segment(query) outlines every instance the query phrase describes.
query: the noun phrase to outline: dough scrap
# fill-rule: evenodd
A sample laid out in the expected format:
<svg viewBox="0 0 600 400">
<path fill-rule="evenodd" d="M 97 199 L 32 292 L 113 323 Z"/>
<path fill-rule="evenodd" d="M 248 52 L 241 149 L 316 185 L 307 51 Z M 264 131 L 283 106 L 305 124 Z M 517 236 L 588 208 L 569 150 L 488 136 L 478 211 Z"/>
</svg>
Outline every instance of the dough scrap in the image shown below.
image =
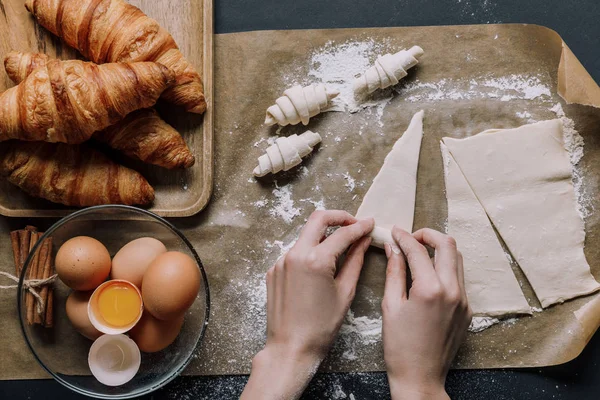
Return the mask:
<svg viewBox="0 0 600 400">
<path fill-rule="evenodd" d="M 395 245 L 391 233 L 392 226 L 396 225 L 407 231 L 412 232 L 415 204 L 417 171 L 421 144 L 423 133 L 423 111 L 420 111 L 413 116 L 409 126 L 401 138 L 397 140 L 392 149 L 386 157 L 380 170 L 366 194 L 356 214 L 358 219 L 374 217 L 376 227 L 370 235 L 373 239 L 371 245 L 381 248 L 387 243 Z"/>
<path fill-rule="evenodd" d="M 418 62 L 418 60 L 424 53 L 423 48 L 414 45 L 411 49 L 400 51 L 394 54 L 388 54 L 378 57 L 374 65 L 365 71 L 366 72 L 354 80 L 353 85 L 354 91 L 356 95 L 362 95 L 371 93 L 378 89 L 384 89 L 390 86 L 398 84 L 399 80 L 407 76 L 407 70 L 415 66 Z"/>
<path fill-rule="evenodd" d="M 465 287 L 471 308 L 475 316 L 485 316 L 496 317 L 519 314 L 531 314 L 531 310 L 490 222 L 484 210 L 445 145 L 441 142 L 441 149 L 444 161 L 444 172 L 448 210 L 448 226 L 447 233 L 455 239 L 463 258 Z"/>
<path fill-rule="evenodd" d="M 258 158 L 258 165 L 253 172 L 255 176 L 260 177 L 264 176 L 270 172 L 275 173 L 282 171 L 286 171 L 301 163 L 303 157 L 309 154 L 318 143 L 322 141 L 319 134 L 309 130 L 299 135 L 292 135 L 288 137 L 281 137 L 276 140 L 274 144 L 270 146 L 266 149 L 266 153 Z"/>
<path fill-rule="evenodd" d="M 525 274 L 544 308 L 580 296 L 592 293 L 600 289 L 600 285 L 593 277 L 583 251 L 585 235 L 583 222 L 576 210 L 576 199 L 572 180 L 572 168 L 563 140 L 563 126 L 561 120 L 551 120 L 523 126 L 513 129 L 489 130 L 465 139 L 442 138 L 444 142 L 482 206 Z"/>
<path fill-rule="evenodd" d="M 269 126 L 277 124 L 281 126 L 294 125 L 302 122 L 303 125 L 307 125 L 310 118 L 318 114 L 325 109 L 330 106 L 330 100 L 336 97 L 340 91 L 332 90 L 328 90 L 323 84 L 311 85 L 304 87 L 297 85 L 284 91 L 284 95 L 275 100 L 276 104 L 269 107 L 266 113 L 265 124 Z"/>
</svg>

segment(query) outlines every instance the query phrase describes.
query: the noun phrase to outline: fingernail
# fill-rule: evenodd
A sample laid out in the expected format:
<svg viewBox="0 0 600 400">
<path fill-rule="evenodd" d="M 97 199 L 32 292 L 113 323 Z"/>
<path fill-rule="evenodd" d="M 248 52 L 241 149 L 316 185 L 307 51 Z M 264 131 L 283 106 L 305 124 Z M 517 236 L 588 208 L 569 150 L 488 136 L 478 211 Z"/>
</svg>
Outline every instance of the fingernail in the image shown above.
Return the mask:
<svg viewBox="0 0 600 400">
<path fill-rule="evenodd" d="M 384 243 L 384 247 L 385 253 L 388 259 L 391 257 L 391 252 L 392 252 L 390 244 L 386 243 Z"/>
<path fill-rule="evenodd" d="M 401 253 L 400 249 L 395 245 L 391 246 L 390 246 L 393 252 L 397 255 Z"/>
</svg>

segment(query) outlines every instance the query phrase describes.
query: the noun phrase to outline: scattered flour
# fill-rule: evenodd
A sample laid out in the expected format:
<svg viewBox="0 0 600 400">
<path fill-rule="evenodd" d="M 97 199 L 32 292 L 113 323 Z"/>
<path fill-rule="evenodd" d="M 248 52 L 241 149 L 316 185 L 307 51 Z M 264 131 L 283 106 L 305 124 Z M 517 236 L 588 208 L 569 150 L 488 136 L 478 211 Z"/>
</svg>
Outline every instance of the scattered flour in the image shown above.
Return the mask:
<svg viewBox="0 0 600 400">
<path fill-rule="evenodd" d="M 272 242 L 271 242 L 267 240 L 265 243 L 265 248 L 268 249 L 272 249 L 277 248 L 279 249 L 279 253 L 277 257 L 277 259 L 278 259 L 284 255 L 293 247 L 297 240 L 293 240 L 286 244 L 285 245 L 283 241 L 276 240 Z"/>
<path fill-rule="evenodd" d="M 551 94 L 550 88 L 542 83 L 539 77 L 535 76 L 513 74 L 509 76 L 497 78 L 484 78 L 472 79 L 468 82 L 463 80 L 442 79 L 435 82 L 422 82 L 418 80 L 410 83 L 398 85 L 395 90 L 405 96 L 405 100 L 409 102 L 437 101 L 448 100 L 495 99 L 506 101 L 517 99 L 533 100 L 539 98 L 543 99 L 550 98 Z"/>
<path fill-rule="evenodd" d="M 482 331 L 500 322 L 500 320 L 496 318 L 488 317 L 481 317 L 475 316 L 477 317 L 473 317 L 470 325 L 468 329 L 470 332 L 477 333 Z"/>
<path fill-rule="evenodd" d="M 355 188 L 356 187 L 356 183 L 355 179 L 351 176 L 350 176 L 348 172 L 342 174 L 346 182 L 344 186 L 348 189 L 348 192 L 352 192 Z"/>
<path fill-rule="evenodd" d="M 577 210 L 581 218 L 584 220 L 591 215 L 594 209 L 593 205 L 592 196 L 586 190 L 583 184 L 583 173 L 579 165 L 578 165 L 584 154 L 584 141 L 582 137 L 575 128 L 574 121 L 566 116 L 561 104 L 558 103 L 549 109 L 555 113 L 558 118 L 562 120 L 564 131 L 564 145 L 570 156 L 570 161 L 573 168 L 573 184 L 577 199 Z"/>
<path fill-rule="evenodd" d="M 337 90 L 341 93 L 332 101 L 333 106 L 328 111 L 348 111 L 352 113 L 368 107 L 381 107 L 382 110 L 392 97 L 392 91 L 379 91 L 372 96 L 368 102 L 362 102 L 354 96 L 353 83 L 354 78 L 363 73 L 369 68 L 377 56 L 384 53 L 384 45 L 373 40 L 351 41 L 340 44 L 330 42 L 312 54 L 310 63 L 311 67 L 308 73 L 309 76 L 327 85 L 328 88 Z"/>
<path fill-rule="evenodd" d="M 259 200 L 253 203 L 254 206 L 258 208 L 262 208 L 269 204 L 269 200 L 265 199 L 261 199 L 263 200 Z"/>
<path fill-rule="evenodd" d="M 527 76 L 514 74 L 509 76 L 485 80 L 481 85 L 483 86 L 497 89 L 502 92 L 509 91 L 516 92 L 516 95 L 506 94 L 501 97 L 501 101 L 507 101 L 515 99 L 522 99 L 531 100 L 543 96 L 551 97 L 551 93 L 550 88 L 542 84 L 540 78 L 533 76 Z"/>
<path fill-rule="evenodd" d="M 368 318 L 367 316 L 355 317 L 353 311 L 349 310 L 344 322 L 339 332 L 339 336 L 335 346 L 343 349 L 342 358 L 349 360 L 353 360 L 357 359 L 357 344 L 362 346 L 376 343 L 381 341 L 382 325 L 382 318 L 380 317 L 373 319 Z"/>
<path fill-rule="evenodd" d="M 307 199 L 302 199 L 298 201 L 303 202 L 307 202 L 312 204 L 315 208 L 315 210 L 325 210 L 326 208 L 324 203 L 324 199 L 322 199 L 318 201 L 313 200 L 309 198 L 305 198 Z"/>
<path fill-rule="evenodd" d="M 279 187 L 278 185 L 272 192 L 275 197 L 272 208 L 269 209 L 269 214 L 274 217 L 278 217 L 282 219 L 287 223 L 291 223 L 293 219 L 301 213 L 301 209 L 294 206 L 294 202 L 291 197 L 292 193 L 290 185 Z"/>
</svg>

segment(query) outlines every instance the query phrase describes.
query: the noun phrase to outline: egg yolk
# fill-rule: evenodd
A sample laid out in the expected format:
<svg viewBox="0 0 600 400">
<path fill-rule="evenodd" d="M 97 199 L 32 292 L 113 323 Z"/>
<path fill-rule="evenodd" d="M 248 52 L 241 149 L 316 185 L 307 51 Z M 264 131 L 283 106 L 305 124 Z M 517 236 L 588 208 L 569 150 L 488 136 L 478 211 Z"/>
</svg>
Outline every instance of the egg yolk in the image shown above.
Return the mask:
<svg viewBox="0 0 600 400">
<path fill-rule="evenodd" d="M 126 326 L 134 322 L 141 312 L 141 299 L 137 291 L 129 285 L 117 282 L 109 285 L 100 292 L 98 299 L 98 309 L 101 315 L 108 324 L 118 327 Z"/>
</svg>

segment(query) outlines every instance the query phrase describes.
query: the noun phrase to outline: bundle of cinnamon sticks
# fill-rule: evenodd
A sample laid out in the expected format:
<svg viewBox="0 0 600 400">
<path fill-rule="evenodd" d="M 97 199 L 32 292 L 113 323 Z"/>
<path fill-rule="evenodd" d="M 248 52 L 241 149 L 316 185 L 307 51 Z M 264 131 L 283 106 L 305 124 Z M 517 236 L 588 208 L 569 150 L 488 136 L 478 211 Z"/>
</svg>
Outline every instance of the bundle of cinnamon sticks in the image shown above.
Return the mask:
<svg viewBox="0 0 600 400">
<path fill-rule="evenodd" d="M 29 325 L 37 324 L 47 327 L 53 327 L 53 283 L 49 282 L 41 287 L 35 289 L 43 301 L 43 304 L 38 301 L 31 292 L 26 292 L 25 305 L 27 312 L 26 317 Z M 36 227 L 28 226 L 25 229 L 14 231 L 10 233 L 14 259 L 16 276 L 19 277 L 29 254 L 35 245 L 42 236 L 44 232 L 38 232 Z M 40 280 L 49 278 L 54 274 L 54 270 L 52 252 L 52 238 L 50 237 L 45 239 L 35 254 L 27 272 L 27 280 L 39 279 Z"/>
</svg>

